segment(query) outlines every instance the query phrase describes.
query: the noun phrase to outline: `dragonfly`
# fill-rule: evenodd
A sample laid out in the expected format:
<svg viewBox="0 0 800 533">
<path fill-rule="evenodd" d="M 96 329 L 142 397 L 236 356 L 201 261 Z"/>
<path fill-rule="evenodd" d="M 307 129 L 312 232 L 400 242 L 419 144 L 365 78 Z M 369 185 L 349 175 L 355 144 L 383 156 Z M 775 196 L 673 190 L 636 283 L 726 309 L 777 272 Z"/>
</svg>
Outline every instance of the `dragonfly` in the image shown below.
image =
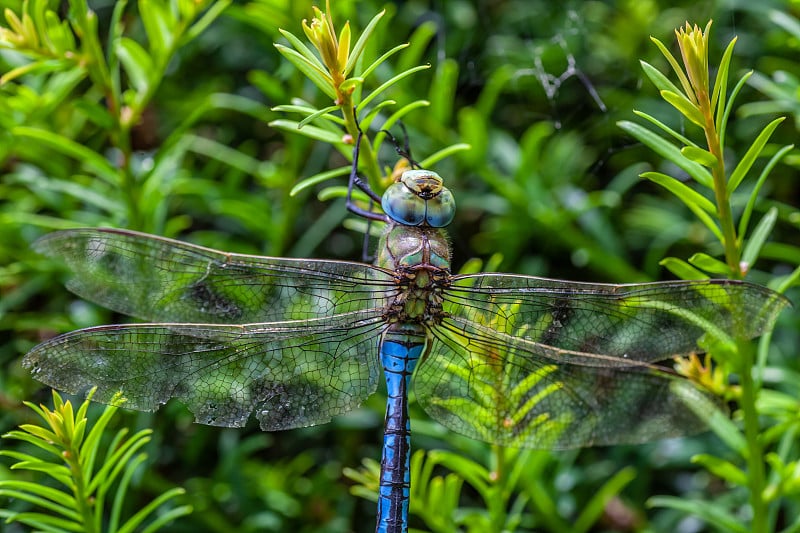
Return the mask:
<svg viewBox="0 0 800 533">
<path fill-rule="evenodd" d="M 322 424 L 357 407 L 385 381 L 387 398 L 376 524 L 376 532 L 403 533 L 408 529 L 410 432 L 407 395 L 413 385 L 416 400 L 430 417 L 456 433 L 500 446 L 551 449 L 635 443 L 696 433 L 707 428 L 698 412 L 723 406 L 712 394 L 658 362 L 694 353 L 702 339 L 752 339 L 770 328 L 788 299 L 751 282 L 724 280 L 676 281 L 634 284 L 604 284 L 567 281 L 504 273 L 453 274 L 446 227 L 455 217 L 455 199 L 437 173 L 419 168 L 408 169 L 379 197 L 364 184 L 353 167 L 349 188 L 360 187 L 383 211 L 347 204 L 354 213 L 385 223 L 374 263 L 256 256 L 227 253 L 162 237 L 119 229 L 73 229 L 47 234 L 33 245 L 38 252 L 64 262 L 73 274 L 67 287 L 80 297 L 147 322 L 97 326 L 56 336 L 33 348 L 22 360 L 37 380 L 73 395 L 96 387 L 93 400 L 110 404 L 123 395 L 124 407 L 151 412 L 174 397 L 185 404 L 200 424 L 241 428 L 252 415 L 266 432 Z"/>
</svg>

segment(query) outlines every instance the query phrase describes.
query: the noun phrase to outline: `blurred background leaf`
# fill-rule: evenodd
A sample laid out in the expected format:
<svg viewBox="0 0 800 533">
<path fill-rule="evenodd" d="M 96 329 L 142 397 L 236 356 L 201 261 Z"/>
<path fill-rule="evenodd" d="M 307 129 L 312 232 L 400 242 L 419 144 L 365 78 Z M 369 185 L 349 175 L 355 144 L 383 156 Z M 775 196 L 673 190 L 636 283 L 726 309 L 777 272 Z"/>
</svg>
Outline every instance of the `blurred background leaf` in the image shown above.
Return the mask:
<svg viewBox="0 0 800 533">
<path fill-rule="evenodd" d="M 0 51 L 0 153 L 0 433 L 29 419 L 21 400 L 46 401 L 48 394 L 20 368 L 20 357 L 41 339 L 69 329 L 126 320 L 73 297 L 63 287 L 63 273 L 28 249 L 33 239 L 53 229 L 74 226 L 124 225 L 234 252 L 359 260 L 362 234 L 348 229 L 343 201 L 322 201 L 317 194 L 330 184 L 315 184 L 292 196 L 289 191 L 305 179 L 347 165 L 347 158 L 331 145 L 268 125 L 273 120 L 301 120 L 274 107 L 302 102 L 321 110 L 333 102 L 274 48 L 289 45 L 280 28 L 302 36 L 301 21 L 315 16 L 308 1 L 170 2 L 143 17 L 137 2 L 90 1 L 91 15 L 78 2 L 6 1 L 0 4 L 21 16 L 24 3 L 43 39 L 28 56 L 3 45 Z M 631 110 L 641 110 L 683 136 L 692 125 L 679 119 L 641 68 L 642 60 L 664 74 L 670 67 L 649 38 L 655 35 L 675 53 L 673 29 L 689 22 L 714 21 L 710 56 L 719 58 L 733 35 L 739 37 L 729 71 L 733 80 L 754 69 L 737 99 L 741 106 L 728 128 L 726 144 L 740 157 L 767 123 L 780 114 L 792 117 L 776 128 L 750 172 L 757 175 L 777 152 L 797 138 L 799 101 L 797 92 L 798 6 L 784 2 L 627 0 L 550 2 L 519 0 L 386 3 L 360 0 L 333 3 L 333 17 L 361 32 L 380 9 L 387 9 L 362 54 L 364 66 L 405 41 L 411 44 L 375 69 L 373 89 L 402 71 L 428 63 L 432 67 L 404 78 L 381 97 L 398 103 L 378 111 L 371 123 L 374 130 L 395 111 L 421 99 L 431 103 L 403 115 L 415 157 L 421 160 L 449 145 L 468 143 L 471 147 L 434 164 L 456 196 L 459 211 L 450 231 L 457 271 L 471 258 L 503 254 L 492 266 L 503 271 L 578 280 L 629 282 L 671 278 L 662 258 L 721 257 L 713 233 L 676 197 L 639 175 L 647 171 L 688 181 L 685 171 L 617 127 L 618 121 L 642 122 Z M 184 407 L 171 403 L 156 415 L 119 411 L 117 418 L 134 431 L 149 426 L 156 430 L 145 451 L 151 459 L 125 504 L 134 509 L 177 485 L 195 513 L 170 526 L 168 531 L 372 531 L 375 505 L 349 494 L 343 469 L 379 457 L 384 400 L 378 393 L 360 409 L 325 426 L 265 435 L 254 424 L 241 431 L 194 425 Z M 714 531 L 676 506 L 650 508 L 645 502 L 655 495 L 729 502 L 746 516 L 747 498 L 689 459 L 698 453 L 726 454 L 719 438 L 708 433 L 694 438 L 566 453 L 543 452 L 515 458 L 522 476 L 517 487 L 537 512 L 506 509 L 519 531 L 550 530 L 575 522 L 591 531 Z M 746 206 L 756 180 L 744 181 L 731 197 L 735 210 L 751 209 L 749 234 L 765 220 L 773 227 L 767 240 L 759 233 L 760 258 L 748 279 L 758 282 L 789 273 L 799 264 L 797 150 L 789 150 L 761 187 L 761 202 Z M 763 380 L 783 394 L 762 406 L 775 427 L 785 465 L 798 455 L 795 421 L 779 418 L 798 397 L 797 313 L 785 313 L 775 336 Z M 443 449 L 485 466 L 492 456 L 486 445 L 447 434 L 412 404 L 415 449 Z M 442 487 L 419 486 L 425 498 L 446 502 L 458 490 L 458 527 L 465 532 L 483 500 L 472 488 L 442 478 Z M 784 502 L 772 520 L 778 531 L 800 515 L 797 487 L 786 484 Z M 377 155 L 390 168 L 398 157 L 387 148 Z M 439 465 L 423 479 L 447 476 L 449 467 Z M 417 515 L 414 526 L 431 530 L 437 525 Z M 6 463 L 0 463 L 0 479 L 10 476 Z M 23 501 L 0 502 L 24 510 Z M 82 64 L 74 53 L 97 60 Z"/>
</svg>

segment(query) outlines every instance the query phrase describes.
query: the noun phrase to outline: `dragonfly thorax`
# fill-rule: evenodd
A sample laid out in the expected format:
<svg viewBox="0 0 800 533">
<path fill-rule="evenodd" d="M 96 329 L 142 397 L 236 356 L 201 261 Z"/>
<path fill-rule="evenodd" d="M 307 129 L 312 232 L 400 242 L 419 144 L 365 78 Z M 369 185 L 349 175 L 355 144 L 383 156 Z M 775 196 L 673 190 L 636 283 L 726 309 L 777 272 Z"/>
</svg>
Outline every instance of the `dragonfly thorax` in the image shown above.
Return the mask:
<svg viewBox="0 0 800 533">
<path fill-rule="evenodd" d="M 385 318 L 391 322 L 428 323 L 437 323 L 442 315 L 442 292 L 450 283 L 450 251 L 446 233 L 442 228 L 422 227 L 411 227 L 390 223 L 379 244 L 376 265 L 392 271 L 396 273 L 397 290 L 389 298 L 386 303 Z"/>
<path fill-rule="evenodd" d="M 432 267 L 419 266 L 415 268 L 405 269 L 398 272 L 398 290 L 389 301 L 384 316 L 388 322 L 395 323 L 436 324 L 440 322 L 444 315 L 443 306 L 443 290 L 449 285 L 450 275 L 449 271 Z"/>
<path fill-rule="evenodd" d="M 391 185 L 383 194 L 381 204 L 384 211 L 394 222 L 406 226 L 428 226 L 438 228 L 448 226 L 455 216 L 455 202 L 452 194 L 443 184 L 442 178 L 435 172 L 417 169 L 405 171 L 398 182 Z"/>
<path fill-rule="evenodd" d="M 389 223 L 379 242 L 375 264 L 389 270 L 398 271 L 420 267 L 439 269 L 449 272 L 450 266 L 450 249 L 447 235 L 444 229 L 424 226 L 414 227 Z"/>
</svg>

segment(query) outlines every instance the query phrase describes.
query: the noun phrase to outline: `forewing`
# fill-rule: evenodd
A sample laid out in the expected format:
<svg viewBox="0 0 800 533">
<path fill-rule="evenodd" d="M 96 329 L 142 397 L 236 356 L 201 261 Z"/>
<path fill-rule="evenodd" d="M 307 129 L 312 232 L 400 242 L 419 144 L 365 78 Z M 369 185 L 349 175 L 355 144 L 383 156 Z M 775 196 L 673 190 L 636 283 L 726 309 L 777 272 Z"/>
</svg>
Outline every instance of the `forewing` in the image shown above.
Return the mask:
<svg viewBox="0 0 800 533">
<path fill-rule="evenodd" d="M 786 298 L 766 288 L 746 282 L 722 280 L 687 281 L 618 285 L 581 283 L 505 274 L 477 274 L 454 277 L 452 285 L 445 293 L 444 312 L 465 321 L 481 324 L 509 335 L 553 347 L 559 360 L 569 357 L 571 362 L 593 365 L 627 365 L 626 360 L 655 361 L 696 350 L 698 341 L 707 330 L 733 338 L 753 338 L 770 327 L 781 310 L 789 304 Z"/>
<path fill-rule="evenodd" d="M 36 242 L 33 247 L 40 253 L 65 262 L 74 274 L 66 286 L 81 297 L 122 313 L 149 321 L 228 324 L 255 323 L 308 319 L 361 310 L 382 305 L 380 298 L 394 287 L 391 274 L 374 266 L 358 263 L 304 259 L 290 259 L 230 254 L 152 235 L 116 229 L 75 229 L 49 234 Z"/>
<path fill-rule="evenodd" d="M 152 412 L 174 397 L 187 405 L 200 423 L 231 427 L 242 427 L 253 412 L 264 430 L 277 430 L 320 424 L 357 406 L 375 390 L 380 371 L 375 348 L 384 321 L 370 313 L 358 312 L 327 319 L 241 326 L 204 324 L 141 324 L 93 327 L 68 333 L 42 343 L 25 356 L 22 365 L 31 369 L 35 378 L 59 390 L 75 394 L 97 387 L 93 400 L 111 404 L 118 391 L 124 398 L 123 407 Z"/>
<path fill-rule="evenodd" d="M 690 404 L 706 413 L 725 408 L 716 398 L 698 389 L 688 381 L 646 364 L 633 364 L 627 367 L 597 367 L 556 361 L 551 354 L 543 354 L 541 345 L 456 319 L 445 319 L 433 332 L 431 348 L 414 375 L 414 388 L 417 400 L 431 417 L 456 432 L 478 440 L 510 447 L 549 449 L 563 449 L 597 445 L 630 444 L 695 433 L 706 429 L 705 423 L 693 413 Z"/>
</svg>

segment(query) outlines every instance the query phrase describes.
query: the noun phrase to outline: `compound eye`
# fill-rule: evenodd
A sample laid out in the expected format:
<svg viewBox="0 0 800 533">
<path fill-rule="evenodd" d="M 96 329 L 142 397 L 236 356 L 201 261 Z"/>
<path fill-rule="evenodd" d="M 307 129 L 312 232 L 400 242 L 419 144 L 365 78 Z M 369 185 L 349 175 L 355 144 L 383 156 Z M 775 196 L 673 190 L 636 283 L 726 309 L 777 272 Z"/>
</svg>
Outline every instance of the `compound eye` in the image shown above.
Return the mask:
<svg viewBox="0 0 800 533">
<path fill-rule="evenodd" d="M 432 227 L 445 227 L 451 223 L 455 215 L 455 201 L 453 195 L 448 189 L 443 187 L 439 194 L 426 202 L 427 209 L 426 210 L 425 220 L 428 225 Z"/>
<path fill-rule="evenodd" d="M 405 171 L 402 175 L 399 182 L 392 184 L 383 195 L 381 203 L 384 211 L 391 219 L 400 224 L 410 226 L 416 226 L 445 227 L 451 223 L 455 214 L 455 201 L 451 192 L 443 186 L 443 179 L 434 172 L 418 169 Z"/>
<path fill-rule="evenodd" d="M 393 220 L 401 225 L 416 226 L 420 225 L 426 220 L 426 201 L 419 197 L 415 192 L 411 190 L 402 182 L 398 182 L 393 184 L 387 188 L 382 197 L 381 205 L 385 213 Z"/>
</svg>

